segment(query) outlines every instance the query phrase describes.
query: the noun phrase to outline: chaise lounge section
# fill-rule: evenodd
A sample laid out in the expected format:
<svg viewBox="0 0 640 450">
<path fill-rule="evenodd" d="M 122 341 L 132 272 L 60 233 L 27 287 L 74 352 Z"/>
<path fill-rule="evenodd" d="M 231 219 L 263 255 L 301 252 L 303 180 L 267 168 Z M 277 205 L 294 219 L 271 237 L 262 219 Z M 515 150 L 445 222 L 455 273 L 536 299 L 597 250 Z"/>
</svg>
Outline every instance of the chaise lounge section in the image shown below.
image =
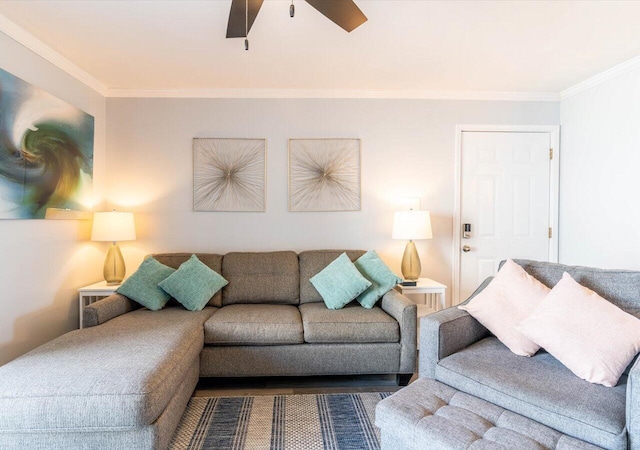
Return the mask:
<svg viewBox="0 0 640 450">
<path fill-rule="evenodd" d="M 204 342 L 203 324 L 215 310 L 209 307 L 196 313 L 175 307 L 155 312 L 139 309 L 97 326 L 71 332 L 0 368 L 0 448 L 39 448 L 43 449 L 84 448 L 120 448 L 135 449 L 166 448 L 198 380 L 201 350 Z"/>
</svg>

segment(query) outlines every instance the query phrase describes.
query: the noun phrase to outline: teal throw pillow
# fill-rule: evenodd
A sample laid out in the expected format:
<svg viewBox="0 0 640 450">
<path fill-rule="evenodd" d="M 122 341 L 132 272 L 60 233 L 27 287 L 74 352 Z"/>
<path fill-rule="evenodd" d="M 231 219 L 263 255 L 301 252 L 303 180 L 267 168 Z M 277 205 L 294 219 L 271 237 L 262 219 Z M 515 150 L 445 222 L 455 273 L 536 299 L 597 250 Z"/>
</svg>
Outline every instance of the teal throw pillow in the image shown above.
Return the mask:
<svg viewBox="0 0 640 450">
<path fill-rule="evenodd" d="M 339 257 L 332 262 L 324 269 L 309 280 L 320 294 L 324 301 L 328 309 L 341 309 L 349 303 L 369 287 L 372 283 L 362 276 L 358 270 L 350 260 L 346 253 L 342 253 Z"/>
<path fill-rule="evenodd" d="M 369 309 L 373 307 L 379 299 L 396 285 L 403 280 L 393 273 L 389 268 L 379 257 L 376 252 L 372 250 L 363 255 L 354 262 L 355 267 L 359 270 L 362 275 L 371 282 L 371 286 L 357 297 L 357 301 L 364 307 Z"/>
<path fill-rule="evenodd" d="M 179 269 L 157 285 L 179 302 L 187 309 L 193 311 L 200 311 L 205 307 L 213 295 L 229 283 L 227 280 L 199 260 L 196 255 L 192 255 L 189 260 L 181 264 Z"/>
<path fill-rule="evenodd" d="M 152 257 L 148 257 L 142 263 L 138 269 L 117 288 L 116 292 L 123 295 L 153 311 L 161 310 L 170 299 L 170 295 L 158 287 L 158 283 L 162 281 L 175 272 L 175 269 L 162 264 Z"/>
</svg>

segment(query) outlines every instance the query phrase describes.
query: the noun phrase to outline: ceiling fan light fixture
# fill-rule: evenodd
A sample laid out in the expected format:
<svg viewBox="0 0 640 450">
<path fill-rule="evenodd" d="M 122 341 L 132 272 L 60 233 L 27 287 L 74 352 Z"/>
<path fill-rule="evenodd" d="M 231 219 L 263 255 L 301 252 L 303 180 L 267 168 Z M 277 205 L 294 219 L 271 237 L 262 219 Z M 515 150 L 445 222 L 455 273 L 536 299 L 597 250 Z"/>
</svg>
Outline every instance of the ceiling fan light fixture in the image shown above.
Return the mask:
<svg viewBox="0 0 640 450">
<path fill-rule="evenodd" d="M 352 31 L 363 23 L 368 19 L 355 3 L 355 0 L 305 0 L 306 2 L 323 15 L 344 30 L 348 32 Z M 232 38 L 245 37 L 245 50 L 249 50 L 248 38 L 248 34 L 265 0 L 231 0 L 231 6 L 230 10 L 226 36 L 228 38 Z M 291 0 L 289 11 L 292 18 L 295 16 L 295 9 L 294 0 Z"/>
</svg>

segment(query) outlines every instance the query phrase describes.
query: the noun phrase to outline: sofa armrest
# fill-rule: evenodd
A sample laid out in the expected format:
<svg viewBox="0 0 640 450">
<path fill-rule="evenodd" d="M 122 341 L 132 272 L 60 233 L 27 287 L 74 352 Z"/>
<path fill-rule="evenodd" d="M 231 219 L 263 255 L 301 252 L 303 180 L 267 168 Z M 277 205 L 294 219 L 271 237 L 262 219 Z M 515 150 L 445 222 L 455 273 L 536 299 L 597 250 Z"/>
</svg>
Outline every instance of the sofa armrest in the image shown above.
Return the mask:
<svg viewBox="0 0 640 450">
<path fill-rule="evenodd" d="M 629 372 L 627 381 L 626 398 L 626 426 L 628 433 L 630 450 L 636 450 L 640 449 L 640 357 L 638 357 Z"/>
<path fill-rule="evenodd" d="M 83 308 L 83 324 L 85 328 L 100 325 L 116 317 L 142 307 L 139 304 L 120 294 L 115 293 L 103 299 L 93 303 Z"/>
<path fill-rule="evenodd" d="M 400 333 L 401 355 L 399 373 L 407 374 L 415 372 L 416 366 L 417 340 L 417 309 L 416 304 L 400 293 L 392 289 L 382 297 L 381 305 L 382 309 L 399 323 Z"/>
<path fill-rule="evenodd" d="M 467 312 L 456 306 L 422 317 L 420 323 L 419 377 L 434 378 L 436 365 L 442 359 L 472 344 L 489 335 L 489 331 Z M 493 277 L 488 277 L 464 303 L 469 301 L 487 286 Z"/>
</svg>

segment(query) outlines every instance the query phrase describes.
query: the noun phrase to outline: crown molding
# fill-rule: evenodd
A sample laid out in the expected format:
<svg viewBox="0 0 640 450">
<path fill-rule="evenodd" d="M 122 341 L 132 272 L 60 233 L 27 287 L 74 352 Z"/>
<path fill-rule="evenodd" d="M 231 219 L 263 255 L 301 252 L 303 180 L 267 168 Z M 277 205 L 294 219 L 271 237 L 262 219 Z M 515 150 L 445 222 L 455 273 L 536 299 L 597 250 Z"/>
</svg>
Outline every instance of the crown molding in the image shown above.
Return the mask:
<svg viewBox="0 0 640 450">
<path fill-rule="evenodd" d="M 372 90 L 350 89 L 181 89 L 144 89 L 110 88 L 5 16 L 0 13 L 0 31 L 105 97 L 120 98 L 259 98 L 318 99 L 418 99 L 451 100 L 504 101 L 557 102 L 563 98 L 563 94 L 591 80 L 586 81 L 566 90 L 562 93 L 542 92 L 463 91 L 411 90 Z M 640 56 L 636 64 L 640 63 Z"/>
<path fill-rule="evenodd" d="M 115 98 L 254 98 L 325 99 L 434 99 L 459 100 L 504 101 L 529 101 L 556 102 L 560 100 L 560 95 L 556 93 L 473 91 L 443 91 L 421 90 L 363 90 L 351 89 L 347 90 L 337 89 L 121 89 L 109 88 L 106 97 Z"/>
<path fill-rule="evenodd" d="M 107 96 L 108 87 L 75 64 L 12 21 L 0 13 L 0 31 L 33 52 L 51 63 L 68 74 L 97 92 L 103 96 Z"/>
<path fill-rule="evenodd" d="M 563 100 L 593 88 L 630 72 L 639 68 L 640 68 L 640 55 L 610 68 L 596 75 L 589 78 L 566 89 L 560 92 L 560 99 Z"/>
<path fill-rule="evenodd" d="M 640 55 L 617 65 L 557 93 L 547 92 L 460 91 L 408 90 L 310 89 L 144 89 L 110 88 L 5 16 L 0 13 L 0 31 L 33 52 L 105 97 L 122 98 L 244 98 L 341 99 L 431 99 L 454 100 L 554 102 L 566 99 L 614 79 L 640 67 Z"/>
</svg>

